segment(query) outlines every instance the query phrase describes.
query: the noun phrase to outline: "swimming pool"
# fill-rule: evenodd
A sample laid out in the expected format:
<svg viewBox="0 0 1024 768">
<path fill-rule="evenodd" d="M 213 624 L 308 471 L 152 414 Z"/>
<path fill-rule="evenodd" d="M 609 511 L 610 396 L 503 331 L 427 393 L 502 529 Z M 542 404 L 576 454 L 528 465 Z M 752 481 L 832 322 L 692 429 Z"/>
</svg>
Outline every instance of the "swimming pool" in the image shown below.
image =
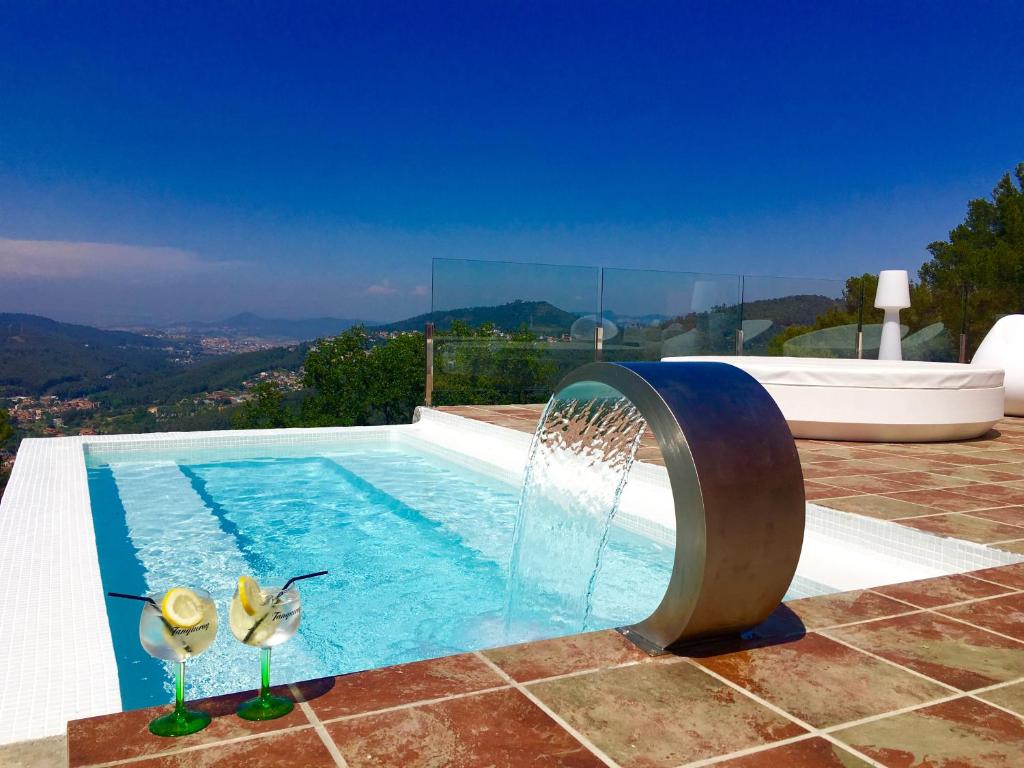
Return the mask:
<svg viewBox="0 0 1024 768">
<path fill-rule="evenodd" d="M 330 576 L 302 584 L 303 621 L 297 636 L 275 653 L 275 681 L 293 681 L 410 661 L 563 633 L 558 625 L 534 621 L 516 637 L 506 636 L 504 616 L 509 555 L 520 489 L 407 444 L 318 445 L 314 451 L 272 451 L 245 458 L 220 458 L 214 450 L 196 461 L 150 454 L 89 463 L 89 488 L 104 590 L 157 594 L 176 584 L 204 587 L 213 595 L 224 616 L 238 575 L 250 574 L 263 583 L 280 583 L 294 574 L 329 569 Z M 589 629 L 617 626 L 644 618 L 661 599 L 671 571 L 673 548 L 618 527 L 613 529 L 594 595 L 594 612 Z M 138 644 L 136 605 L 108 598 L 107 607 L 125 709 L 166 702 L 171 677 L 164 664 L 148 657 Z M 222 631 L 209 652 L 189 662 L 190 695 L 204 696 L 252 687 L 256 670 L 256 653 Z"/>
<path fill-rule="evenodd" d="M 295 504 L 299 512 L 267 529 L 263 557 L 281 558 L 291 576 L 294 553 L 274 548 L 281 538 L 304 532 L 312 553 L 339 550 L 340 566 L 300 558 L 301 573 L 329 566 L 332 582 L 301 584 L 308 610 L 302 634 L 275 652 L 274 681 L 295 680 L 344 669 L 504 642 L 493 611 L 502 609 L 504 583 L 492 591 L 493 573 L 504 578 L 511 519 L 529 449 L 530 435 L 424 408 L 414 424 L 379 427 L 260 430 L 26 439 L 0 508 L 0 582 L 8 601 L 5 616 L 19 616 L 0 635 L 0 677 L 17 696 L 0 697 L 0 744 L 61 734 L 68 720 L 171 699 L 165 669 L 145 655 L 138 642 L 138 611 L 131 603 L 104 601 L 105 590 L 144 591 L 190 582 L 219 592 L 222 616 L 239 570 L 262 575 L 249 561 L 255 532 L 242 523 L 266 507 L 262 499 Z M 1019 562 L 1021 555 L 924 533 L 905 526 L 808 504 L 803 551 L 790 597 L 858 589 Z M 469 616 L 482 616 L 472 636 L 447 631 L 448 613 L 427 616 L 396 599 L 392 616 L 375 582 L 379 574 L 355 569 L 366 543 L 345 555 L 349 529 L 367 529 L 390 516 L 399 522 L 410 509 L 436 524 L 434 536 L 454 531 L 465 560 L 480 567 L 459 583 L 479 585 L 490 606 Z M 598 585 L 596 616 L 610 621 L 604 597 L 629 601 L 624 622 L 642 617 L 639 583 L 653 596 L 658 561 L 675 543 L 674 517 L 668 479 L 662 467 L 636 464 L 624 494 L 612 542 L 633 543 L 648 571 L 617 567 L 610 557 Z M 393 450 L 417 459 L 427 472 L 364 471 L 360 478 L 402 505 L 370 515 L 344 483 L 296 474 L 337 454 L 353 457 L 345 469 L 359 476 L 355 460 Z M 225 629 L 213 650 L 193 662 L 189 696 L 205 690 L 250 689 L 257 683 L 257 653 L 238 644 Z M 235 510 L 209 507 L 180 467 L 191 468 L 214 500 L 215 472 L 233 463 L 256 470 L 241 485 L 251 496 Z M 410 583 L 405 594 L 443 609 L 463 601 L 462 593 L 437 577 Z M 417 575 L 446 567 L 444 549 L 427 547 L 403 565 Z M 277 461 L 285 480 L 265 483 Z M 359 521 L 343 527 L 346 514 Z M 423 530 L 413 540 L 430 540 Z M 549 630 L 534 626 L 537 637 Z M 356 509 L 344 509 L 346 497 Z"/>
</svg>

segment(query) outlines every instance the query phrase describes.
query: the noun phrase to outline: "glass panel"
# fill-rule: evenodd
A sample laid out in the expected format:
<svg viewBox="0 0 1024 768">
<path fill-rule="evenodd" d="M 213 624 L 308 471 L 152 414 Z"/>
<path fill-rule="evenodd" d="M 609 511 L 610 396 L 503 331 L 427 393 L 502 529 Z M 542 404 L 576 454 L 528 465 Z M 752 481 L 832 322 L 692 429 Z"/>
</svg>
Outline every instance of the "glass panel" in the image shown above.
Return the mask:
<svg viewBox="0 0 1024 768">
<path fill-rule="evenodd" d="M 732 275 L 622 269 L 604 269 L 602 309 L 605 322 L 604 343 L 604 359 L 614 361 L 659 360 L 664 357 L 698 355 L 733 355 L 736 350 L 736 330 L 739 324 L 740 277 Z"/>
<path fill-rule="evenodd" d="M 435 259 L 433 263 L 432 319 L 435 324 L 435 367 L 433 404 L 508 404 L 546 401 L 561 377 L 574 368 L 595 359 L 594 332 L 599 311 L 599 272 L 598 268 L 469 260 Z"/>
<path fill-rule="evenodd" d="M 850 358 L 857 357 L 857 335 L 860 301 L 860 284 L 835 280 L 753 276 L 745 276 L 743 282 L 743 355 Z M 881 325 L 865 325 L 865 351 L 873 343 L 876 355 L 881 333 Z"/>
</svg>

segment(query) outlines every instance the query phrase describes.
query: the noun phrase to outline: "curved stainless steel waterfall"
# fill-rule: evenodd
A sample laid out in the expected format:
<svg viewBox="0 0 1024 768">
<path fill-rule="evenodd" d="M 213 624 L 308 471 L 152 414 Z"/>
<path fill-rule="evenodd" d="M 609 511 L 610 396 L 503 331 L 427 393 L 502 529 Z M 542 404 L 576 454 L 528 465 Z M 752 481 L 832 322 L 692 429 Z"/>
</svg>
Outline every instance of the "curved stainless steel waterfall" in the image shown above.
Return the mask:
<svg viewBox="0 0 1024 768">
<path fill-rule="evenodd" d="M 803 478 L 797 451 L 785 419 L 768 392 L 746 372 L 727 364 L 694 362 L 590 363 L 568 374 L 559 385 L 557 395 L 588 399 L 610 387 L 631 400 L 646 420 L 661 449 L 672 490 L 676 521 L 676 545 L 673 569 L 665 595 L 652 614 L 630 628 L 649 643 L 662 649 L 686 640 L 743 631 L 762 621 L 777 607 L 793 578 L 802 547 L 805 516 Z"/>
</svg>

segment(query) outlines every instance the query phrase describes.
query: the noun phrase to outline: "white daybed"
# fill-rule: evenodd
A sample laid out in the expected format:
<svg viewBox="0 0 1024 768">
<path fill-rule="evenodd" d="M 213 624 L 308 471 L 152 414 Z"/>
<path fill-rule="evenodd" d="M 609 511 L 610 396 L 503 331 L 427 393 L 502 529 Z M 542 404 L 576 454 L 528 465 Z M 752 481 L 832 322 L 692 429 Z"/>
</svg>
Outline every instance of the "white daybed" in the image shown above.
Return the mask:
<svg viewBox="0 0 1024 768">
<path fill-rule="evenodd" d="M 748 356 L 689 356 L 662 358 L 666 361 L 727 363 L 745 370 L 761 383 L 776 400 L 796 438 L 888 442 L 913 442 L 963 440 L 984 435 L 1003 415 L 1003 369 L 950 363 Z"/>
<path fill-rule="evenodd" d="M 1002 368 L 1005 373 L 1005 403 L 1004 410 L 1007 415 L 1024 416 L 1024 315 L 1009 315 L 998 320 L 983 340 L 972 360 L 972 366 Z"/>
</svg>

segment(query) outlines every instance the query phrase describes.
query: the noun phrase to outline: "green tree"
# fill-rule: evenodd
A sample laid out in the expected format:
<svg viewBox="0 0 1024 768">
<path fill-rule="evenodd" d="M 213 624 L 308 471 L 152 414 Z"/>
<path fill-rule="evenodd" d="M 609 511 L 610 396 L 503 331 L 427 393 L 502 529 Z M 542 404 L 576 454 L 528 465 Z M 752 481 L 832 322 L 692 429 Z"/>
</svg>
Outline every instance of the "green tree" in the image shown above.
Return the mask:
<svg viewBox="0 0 1024 768">
<path fill-rule="evenodd" d="M 370 347 L 369 338 L 362 326 L 356 326 L 335 337 L 318 340 L 305 358 L 303 384 L 311 393 L 302 403 L 301 420 L 304 426 L 349 426 L 368 423 L 369 407 L 367 395 L 369 370 L 366 360 Z"/>
<path fill-rule="evenodd" d="M 263 381 L 256 384 L 251 391 L 252 397 L 241 405 L 232 416 L 232 424 L 237 429 L 260 429 L 284 427 L 288 425 L 288 414 L 284 406 L 284 395 L 274 383 L 267 381 Z"/>
<path fill-rule="evenodd" d="M 418 333 L 403 334 L 375 347 L 362 327 L 355 327 L 334 338 L 319 340 L 306 357 L 304 384 L 310 391 L 302 404 L 301 423 L 307 426 L 341 425 L 345 426 L 384 423 L 407 423 L 411 420 L 415 407 L 423 403 L 425 375 L 425 351 L 423 335 Z"/>
<path fill-rule="evenodd" d="M 388 424 L 411 422 L 416 407 L 424 403 L 425 381 L 425 340 L 421 333 L 406 333 L 391 339 L 387 343 L 372 348 L 367 356 L 368 406 L 372 418 Z"/>
<path fill-rule="evenodd" d="M 0 450 L 14 436 L 14 428 L 10 422 L 9 413 L 4 409 L 0 409 Z"/>
<path fill-rule="evenodd" d="M 455 404 L 500 404 L 533 402 L 546 400 L 557 382 L 558 368 L 550 357 L 545 344 L 524 327 L 504 336 L 496 332 L 492 323 L 484 323 L 476 328 L 457 320 L 452 322 L 450 329 L 438 337 L 435 365 L 435 402 L 442 405 Z"/>
<path fill-rule="evenodd" d="M 921 267 L 919 274 L 922 284 L 928 289 L 935 316 L 941 316 L 948 327 L 962 319 L 965 290 L 967 298 L 966 328 L 970 348 L 974 350 L 999 316 L 1024 311 L 1024 163 L 1019 163 L 1013 173 L 1006 173 L 995 187 L 990 199 L 979 198 L 969 201 L 966 219 L 951 231 L 948 239 L 931 243 L 928 248 L 932 258 Z"/>
</svg>

